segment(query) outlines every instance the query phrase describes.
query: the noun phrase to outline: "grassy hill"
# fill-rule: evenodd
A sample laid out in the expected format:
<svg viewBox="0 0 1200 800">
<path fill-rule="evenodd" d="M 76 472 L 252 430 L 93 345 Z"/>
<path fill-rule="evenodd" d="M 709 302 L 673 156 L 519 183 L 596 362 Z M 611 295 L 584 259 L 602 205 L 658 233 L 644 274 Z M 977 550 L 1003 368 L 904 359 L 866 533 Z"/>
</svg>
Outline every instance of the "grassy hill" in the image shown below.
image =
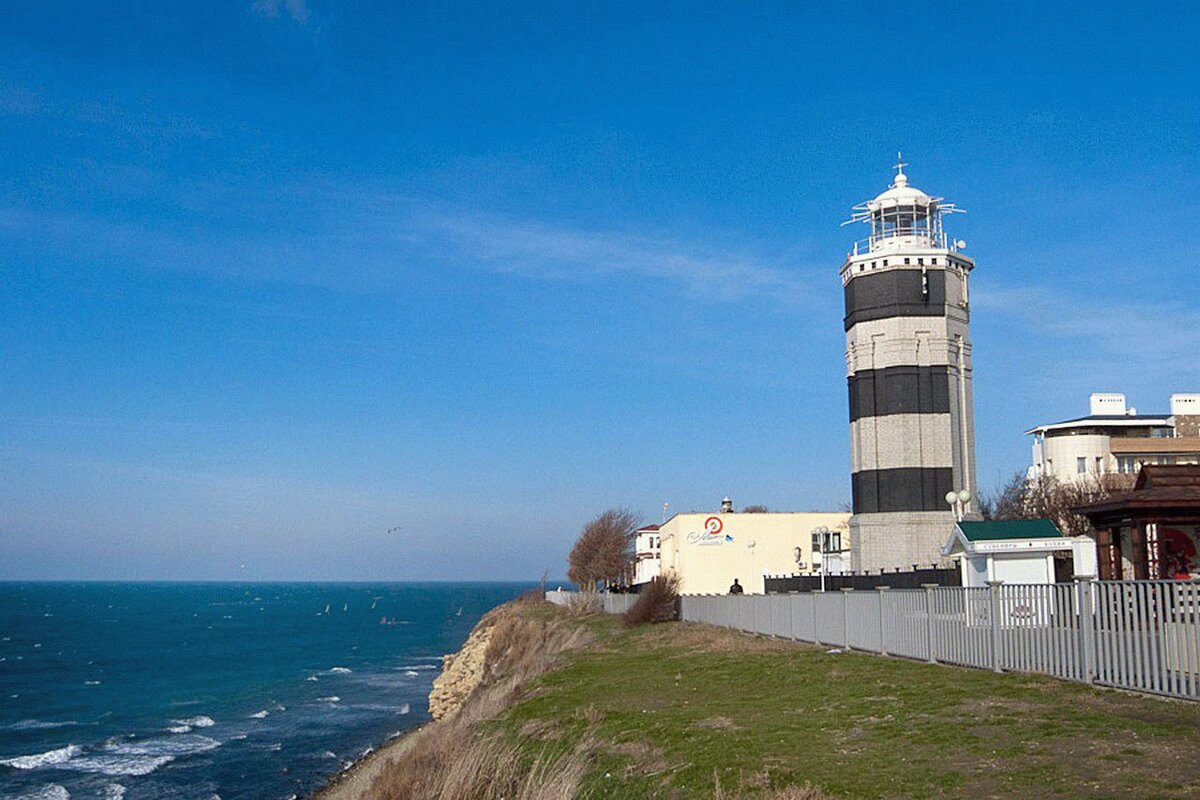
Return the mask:
<svg viewBox="0 0 1200 800">
<path fill-rule="evenodd" d="M 527 604 L 519 610 L 529 637 L 533 626 L 576 630 L 570 640 L 587 643 L 561 652 L 550 670 L 514 688 L 503 705 L 473 719 L 472 736 L 504 750 L 504 768 L 572 776 L 549 794 L 536 794 L 530 783 L 527 797 L 674 798 L 1113 797 L 1200 797 L 1200 705 L 1090 688 L 1038 676 L 998 674 L 853 653 L 832 653 L 814 646 L 767 639 L 694 624 L 671 623 L 626 630 L 611 616 L 574 618 L 546 604 Z M 521 643 L 509 640 L 509 653 L 521 651 Z"/>
</svg>

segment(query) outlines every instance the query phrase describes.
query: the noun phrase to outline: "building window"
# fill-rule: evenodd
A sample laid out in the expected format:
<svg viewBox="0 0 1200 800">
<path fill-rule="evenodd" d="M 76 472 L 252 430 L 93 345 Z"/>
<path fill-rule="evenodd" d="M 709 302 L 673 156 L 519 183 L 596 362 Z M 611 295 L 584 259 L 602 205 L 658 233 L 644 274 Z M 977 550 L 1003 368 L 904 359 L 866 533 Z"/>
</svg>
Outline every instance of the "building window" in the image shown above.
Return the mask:
<svg viewBox="0 0 1200 800">
<path fill-rule="evenodd" d="M 1096 467 L 1096 474 L 1102 474 L 1105 472 L 1104 465 L 1104 461 L 1103 457 L 1095 457 Z"/>
<path fill-rule="evenodd" d="M 1077 474 L 1087 474 L 1087 461 L 1086 457 L 1077 457 Z"/>
<path fill-rule="evenodd" d="M 889 266 L 888 265 L 888 260 L 886 259 L 885 258 L 882 262 L 882 266 L 885 267 Z"/>
<path fill-rule="evenodd" d="M 903 261 L 903 262 L 905 265 L 909 265 L 910 263 L 910 258 L 906 257 L 905 257 Z"/>
<path fill-rule="evenodd" d="M 919 266 L 924 266 L 924 259 L 922 258 L 918 258 L 917 262 Z"/>
<path fill-rule="evenodd" d="M 1052 459 L 1046 459 L 1046 474 L 1051 477 L 1054 474 L 1053 461 Z"/>
<path fill-rule="evenodd" d="M 931 258 L 931 265 L 936 266 L 938 262 L 936 257 L 932 257 L 934 258 Z"/>
</svg>

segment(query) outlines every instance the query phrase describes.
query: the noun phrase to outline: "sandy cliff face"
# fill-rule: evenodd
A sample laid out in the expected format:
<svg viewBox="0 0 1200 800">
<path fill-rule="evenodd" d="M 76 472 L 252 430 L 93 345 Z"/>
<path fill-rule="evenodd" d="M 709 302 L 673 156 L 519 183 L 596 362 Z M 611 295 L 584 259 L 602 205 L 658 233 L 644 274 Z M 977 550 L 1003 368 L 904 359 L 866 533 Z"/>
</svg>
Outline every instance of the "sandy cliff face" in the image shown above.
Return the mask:
<svg viewBox="0 0 1200 800">
<path fill-rule="evenodd" d="M 479 624 L 472 632 L 458 653 L 443 656 L 443 672 L 435 679 L 429 698 L 429 711 L 435 721 L 448 716 L 460 709 L 473 691 L 482 683 L 487 670 L 487 652 L 495 626 Z"/>
</svg>

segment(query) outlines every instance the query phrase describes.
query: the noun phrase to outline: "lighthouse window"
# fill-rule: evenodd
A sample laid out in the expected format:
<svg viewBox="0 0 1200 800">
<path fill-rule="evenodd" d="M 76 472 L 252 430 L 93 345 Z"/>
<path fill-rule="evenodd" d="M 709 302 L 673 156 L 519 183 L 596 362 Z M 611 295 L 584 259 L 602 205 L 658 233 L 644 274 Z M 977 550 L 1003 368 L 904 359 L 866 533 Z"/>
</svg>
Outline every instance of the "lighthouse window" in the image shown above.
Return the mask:
<svg viewBox="0 0 1200 800">
<path fill-rule="evenodd" d="M 910 259 L 906 257 L 905 259 L 904 257 L 904 263 L 905 265 L 909 265 L 910 263 Z"/>
</svg>

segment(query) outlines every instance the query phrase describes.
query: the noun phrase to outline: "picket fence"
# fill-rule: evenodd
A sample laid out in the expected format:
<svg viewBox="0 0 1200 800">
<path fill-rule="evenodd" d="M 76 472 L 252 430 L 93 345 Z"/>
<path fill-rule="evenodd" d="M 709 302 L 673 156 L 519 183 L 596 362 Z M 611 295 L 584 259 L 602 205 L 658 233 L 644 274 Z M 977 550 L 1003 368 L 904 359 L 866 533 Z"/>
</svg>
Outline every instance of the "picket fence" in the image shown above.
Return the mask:
<svg viewBox="0 0 1200 800">
<path fill-rule="evenodd" d="M 1077 581 L 1073 584 L 1032 585 L 996 584 L 986 588 L 934 587 L 912 590 L 841 591 L 758 595 L 686 595 L 681 598 L 681 619 L 822 645 L 984 669 L 1046 673 L 1064 679 L 1200 701 L 1200 583 L 1177 581 Z M 638 596 L 606 593 L 603 598 L 606 613 L 623 614 Z"/>
</svg>

